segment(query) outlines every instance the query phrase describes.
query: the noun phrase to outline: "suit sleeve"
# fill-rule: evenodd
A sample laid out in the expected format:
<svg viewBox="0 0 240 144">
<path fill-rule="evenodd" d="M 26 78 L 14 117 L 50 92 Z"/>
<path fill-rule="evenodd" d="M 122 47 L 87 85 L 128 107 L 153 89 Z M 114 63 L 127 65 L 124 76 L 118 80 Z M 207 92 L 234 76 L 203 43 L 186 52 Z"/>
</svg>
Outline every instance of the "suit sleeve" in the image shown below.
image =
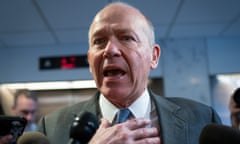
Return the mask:
<svg viewBox="0 0 240 144">
<path fill-rule="evenodd" d="M 45 117 L 43 117 L 39 120 L 38 125 L 37 131 L 38 131 L 46 135 L 45 122 Z"/>
</svg>

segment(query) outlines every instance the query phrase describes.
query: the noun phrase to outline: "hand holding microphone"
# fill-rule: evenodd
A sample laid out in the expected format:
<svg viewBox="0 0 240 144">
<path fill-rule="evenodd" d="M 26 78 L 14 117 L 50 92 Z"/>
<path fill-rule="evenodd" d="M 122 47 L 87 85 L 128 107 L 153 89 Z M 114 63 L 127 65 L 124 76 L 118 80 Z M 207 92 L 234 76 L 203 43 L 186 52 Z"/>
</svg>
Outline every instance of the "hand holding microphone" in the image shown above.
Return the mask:
<svg viewBox="0 0 240 144">
<path fill-rule="evenodd" d="M 8 143 L 12 140 L 13 136 L 10 134 L 8 135 L 7 135 L 0 137 L 0 144 L 4 144 Z"/>
<path fill-rule="evenodd" d="M 84 144 L 88 143 L 88 142 L 94 134 L 96 130 L 98 127 L 98 120 L 96 116 L 91 113 L 87 112 L 86 112 L 79 117 L 75 117 L 75 118 L 71 127 L 70 132 L 70 139 L 69 144 Z M 16 144 L 50 144 L 50 143 L 47 137 L 43 134 L 39 132 L 35 131 L 36 132 L 27 132 L 20 136 L 18 139 Z M 4 139 L 0 139 L 0 144 L 3 144 L 8 141 L 4 141 Z"/>
</svg>

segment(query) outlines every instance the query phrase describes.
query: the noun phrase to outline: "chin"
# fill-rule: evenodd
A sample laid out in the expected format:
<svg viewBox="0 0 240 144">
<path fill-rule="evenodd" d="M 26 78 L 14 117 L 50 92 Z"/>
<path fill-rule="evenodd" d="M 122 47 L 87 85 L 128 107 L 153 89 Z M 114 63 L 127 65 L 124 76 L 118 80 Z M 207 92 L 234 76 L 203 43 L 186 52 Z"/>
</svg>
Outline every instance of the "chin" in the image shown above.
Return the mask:
<svg viewBox="0 0 240 144">
<path fill-rule="evenodd" d="M 116 92 L 116 90 L 119 91 L 115 88 L 104 87 L 99 90 L 104 94 L 109 95 L 110 93 L 110 95 Z"/>
</svg>

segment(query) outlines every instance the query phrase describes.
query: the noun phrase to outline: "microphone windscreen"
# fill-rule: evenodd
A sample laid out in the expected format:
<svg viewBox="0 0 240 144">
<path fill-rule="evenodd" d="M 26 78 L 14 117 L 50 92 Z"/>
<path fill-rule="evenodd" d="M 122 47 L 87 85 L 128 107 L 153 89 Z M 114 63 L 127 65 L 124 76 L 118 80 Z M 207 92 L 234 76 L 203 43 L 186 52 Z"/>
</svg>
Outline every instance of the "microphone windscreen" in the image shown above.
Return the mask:
<svg viewBox="0 0 240 144">
<path fill-rule="evenodd" d="M 200 144 L 240 144 L 240 131 L 237 129 L 232 128 L 227 126 L 216 124 L 209 124 L 205 126 L 202 131 L 199 140 Z"/>
<path fill-rule="evenodd" d="M 80 116 L 75 117 L 70 129 L 70 139 L 73 139 L 79 141 L 81 143 L 88 143 L 88 142 L 94 134 L 96 131 L 99 125 L 99 122 L 97 116 L 89 112 L 85 112 Z"/>
<path fill-rule="evenodd" d="M 47 137 L 43 134 L 39 132 L 35 131 L 33 132 L 27 132 L 20 136 L 17 141 L 17 144 L 50 144 L 49 139 L 48 141 Z"/>
</svg>

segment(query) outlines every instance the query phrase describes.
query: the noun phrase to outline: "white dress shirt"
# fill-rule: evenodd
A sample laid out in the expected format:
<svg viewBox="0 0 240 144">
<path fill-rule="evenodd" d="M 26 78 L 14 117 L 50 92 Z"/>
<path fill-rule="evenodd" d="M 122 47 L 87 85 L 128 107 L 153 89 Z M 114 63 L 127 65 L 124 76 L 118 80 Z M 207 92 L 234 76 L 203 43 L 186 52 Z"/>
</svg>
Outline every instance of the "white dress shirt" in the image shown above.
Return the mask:
<svg viewBox="0 0 240 144">
<path fill-rule="evenodd" d="M 148 92 L 147 89 L 146 89 L 141 96 L 136 99 L 128 108 L 131 112 L 134 117 L 137 118 L 143 117 L 146 118 L 150 119 L 151 105 L 150 97 Z M 102 117 L 107 119 L 109 122 L 113 122 L 116 114 L 116 113 L 120 110 L 107 99 L 101 94 L 100 96 L 99 103 L 101 111 Z"/>
</svg>

